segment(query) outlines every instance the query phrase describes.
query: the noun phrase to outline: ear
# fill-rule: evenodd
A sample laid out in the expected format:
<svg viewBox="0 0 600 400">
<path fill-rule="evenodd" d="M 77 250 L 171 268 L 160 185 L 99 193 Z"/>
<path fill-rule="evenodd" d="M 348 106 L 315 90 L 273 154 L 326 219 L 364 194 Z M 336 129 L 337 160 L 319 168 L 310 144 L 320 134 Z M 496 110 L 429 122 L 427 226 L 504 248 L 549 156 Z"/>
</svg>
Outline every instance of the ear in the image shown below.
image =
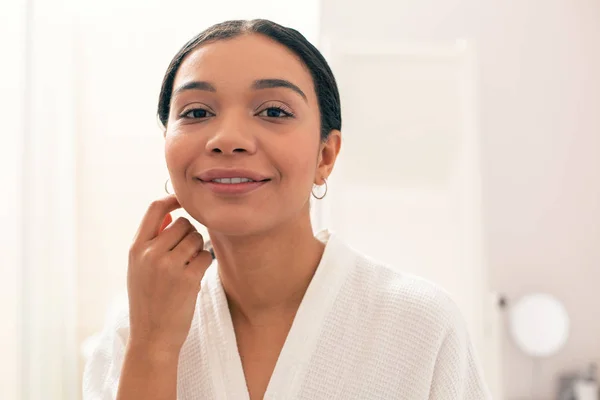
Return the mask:
<svg viewBox="0 0 600 400">
<path fill-rule="evenodd" d="M 324 184 L 325 179 L 328 178 L 332 171 L 341 147 L 341 132 L 338 130 L 331 130 L 326 142 L 321 142 L 320 147 L 317 167 L 315 177 L 315 184 L 320 185 Z"/>
</svg>

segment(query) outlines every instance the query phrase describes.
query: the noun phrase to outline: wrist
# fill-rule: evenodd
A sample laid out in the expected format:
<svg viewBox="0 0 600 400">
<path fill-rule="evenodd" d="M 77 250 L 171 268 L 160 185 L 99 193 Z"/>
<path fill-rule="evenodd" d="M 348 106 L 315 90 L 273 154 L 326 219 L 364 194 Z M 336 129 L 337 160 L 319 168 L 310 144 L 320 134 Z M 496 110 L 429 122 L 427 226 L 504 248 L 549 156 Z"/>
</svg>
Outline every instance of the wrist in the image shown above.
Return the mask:
<svg viewBox="0 0 600 400">
<path fill-rule="evenodd" d="M 159 364 L 170 364 L 174 363 L 177 364 L 179 358 L 180 348 L 172 348 L 158 343 L 140 342 L 129 340 L 126 351 L 128 356 L 141 361 Z"/>
</svg>

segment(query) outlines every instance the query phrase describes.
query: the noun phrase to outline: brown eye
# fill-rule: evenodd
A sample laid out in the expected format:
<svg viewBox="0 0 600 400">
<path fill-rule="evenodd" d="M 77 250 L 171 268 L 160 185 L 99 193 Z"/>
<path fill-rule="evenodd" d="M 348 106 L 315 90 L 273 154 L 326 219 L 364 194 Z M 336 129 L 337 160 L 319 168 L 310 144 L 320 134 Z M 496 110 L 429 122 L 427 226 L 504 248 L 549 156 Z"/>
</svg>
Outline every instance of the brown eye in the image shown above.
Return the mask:
<svg viewBox="0 0 600 400">
<path fill-rule="evenodd" d="M 290 111 L 286 110 L 281 107 L 269 107 L 260 112 L 258 115 L 263 117 L 272 118 L 288 118 L 293 117 L 293 113 Z"/>
<path fill-rule="evenodd" d="M 204 109 L 198 108 L 195 109 L 192 109 L 187 111 L 182 114 L 182 117 L 189 119 L 204 119 L 215 115 Z"/>
</svg>

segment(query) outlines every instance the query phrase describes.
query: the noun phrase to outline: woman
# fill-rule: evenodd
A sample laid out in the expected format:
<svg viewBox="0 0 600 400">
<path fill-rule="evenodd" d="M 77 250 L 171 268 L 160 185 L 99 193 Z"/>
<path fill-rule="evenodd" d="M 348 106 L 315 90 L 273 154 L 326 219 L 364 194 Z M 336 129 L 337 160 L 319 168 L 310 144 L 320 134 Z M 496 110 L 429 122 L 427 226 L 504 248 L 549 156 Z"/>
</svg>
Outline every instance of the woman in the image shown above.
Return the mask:
<svg viewBox="0 0 600 400">
<path fill-rule="evenodd" d="M 309 198 L 316 185 L 325 188 L 341 147 L 341 116 L 338 89 L 330 68 L 318 50 L 296 31 L 265 20 L 223 22 L 208 29 L 187 43 L 172 61 L 164 78 L 157 113 L 165 128 L 165 156 L 175 194 L 152 203 L 142 221 L 130 250 L 128 273 L 129 311 L 105 330 L 102 340 L 85 369 L 84 399 L 392 399 L 485 399 L 489 396 L 458 309 L 443 291 L 421 279 L 397 272 L 358 253 L 326 231 L 314 238 L 309 215 Z M 204 239 L 184 217 L 171 224 L 169 213 L 179 207 L 208 228 L 217 263 L 204 248 Z"/>
</svg>

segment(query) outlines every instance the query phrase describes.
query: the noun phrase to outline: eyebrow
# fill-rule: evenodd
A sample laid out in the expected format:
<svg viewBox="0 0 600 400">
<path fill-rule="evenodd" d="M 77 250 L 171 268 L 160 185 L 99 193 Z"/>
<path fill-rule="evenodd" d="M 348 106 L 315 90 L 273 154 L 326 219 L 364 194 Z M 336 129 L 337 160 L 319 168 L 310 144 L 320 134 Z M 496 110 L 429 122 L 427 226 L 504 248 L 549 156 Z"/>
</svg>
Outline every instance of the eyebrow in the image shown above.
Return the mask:
<svg viewBox="0 0 600 400">
<path fill-rule="evenodd" d="M 307 102 L 307 97 L 303 91 L 296 85 L 284 79 L 260 79 L 253 82 L 252 89 L 257 90 L 275 88 L 287 88 L 292 90 L 299 94 Z M 177 88 L 173 93 L 173 97 L 182 92 L 190 90 L 201 90 L 211 92 L 217 92 L 216 88 L 211 83 L 204 81 L 190 81 Z"/>
<path fill-rule="evenodd" d="M 193 90 L 202 90 L 212 92 L 216 92 L 216 88 L 208 82 L 204 81 L 191 81 L 184 84 L 178 88 L 173 92 L 173 96 L 174 96 L 184 91 Z"/>
<path fill-rule="evenodd" d="M 286 80 L 282 79 L 261 79 L 255 81 L 251 87 L 256 90 L 282 87 L 283 88 L 288 88 L 294 91 L 300 95 L 307 102 L 307 97 L 303 91 L 299 87 L 292 83 Z"/>
</svg>

